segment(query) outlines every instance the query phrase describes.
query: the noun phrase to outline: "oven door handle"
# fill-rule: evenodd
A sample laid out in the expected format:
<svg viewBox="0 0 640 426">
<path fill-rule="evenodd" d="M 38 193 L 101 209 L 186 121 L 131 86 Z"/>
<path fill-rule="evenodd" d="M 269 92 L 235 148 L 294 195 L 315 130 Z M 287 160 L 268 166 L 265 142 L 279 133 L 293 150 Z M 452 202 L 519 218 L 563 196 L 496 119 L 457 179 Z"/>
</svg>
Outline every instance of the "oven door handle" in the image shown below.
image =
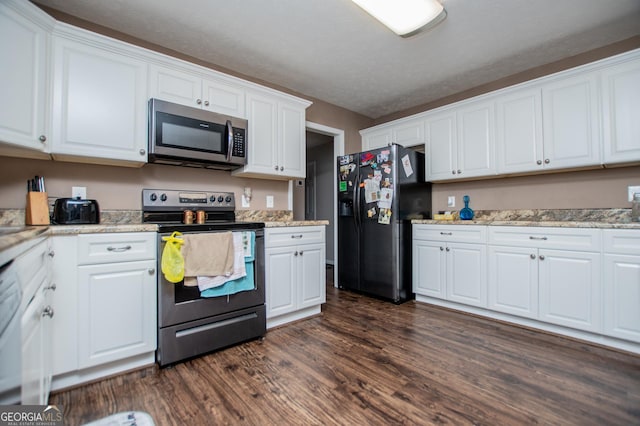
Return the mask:
<svg viewBox="0 0 640 426">
<path fill-rule="evenodd" d="M 229 162 L 231 161 L 233 145 L 233 129 L 232 124 L 230 120 L 227 120 L 226 123 L 227 148 L 227 152 L 226 161 Z"/>
</svg>

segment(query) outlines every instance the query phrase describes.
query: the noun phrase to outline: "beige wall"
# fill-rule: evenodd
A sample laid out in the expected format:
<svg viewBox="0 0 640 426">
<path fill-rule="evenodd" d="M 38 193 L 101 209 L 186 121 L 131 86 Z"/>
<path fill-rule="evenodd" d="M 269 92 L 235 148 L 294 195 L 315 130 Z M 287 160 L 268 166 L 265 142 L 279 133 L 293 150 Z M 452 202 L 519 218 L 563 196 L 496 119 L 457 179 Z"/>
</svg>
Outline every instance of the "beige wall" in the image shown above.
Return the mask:
<svg viewBox="0 0 640 426">
<path fill-rule="evenodd" d="M 434 184 L 432 190 L 432 203 L 434 211 L 459 210 L 464 206 L 462 199 L 463 195 L 470 195 L 470 207 L 475 210 L 534 209 L 597 208 L 630 208 L 630 204 L 627 200 L 627 185 L 640 185 L 640 166 L 631 167 L 527 176 L 441 184 Z M 450 194 L 456 197 L 456 207 L 447 208 L 447 198 Z"/>
<path fill-rule="evenodd" d="M 274 195 L 274 209 L 288 209 L 288 182 L 268 180 L 232 177 L 229 172 L 151 164 L 138 168 L 93 165 L 41 160 L 20 159 L 8 157 L 0 157 L 0 208 L 25 208 L 26 180 L 36 175 L 45 176 L 48 196 L 52 198 L 71 197 L 71 186 L 87 186 L 87 198 L 98 200 L 101 210 L 141 209 L 141 189 L 147 188 L 233 191 L 236 195 L 237 203 L 240 207 L 240 197 L 245 186 L 252 187 L 252 200 L 250 208 L 256 210 L 266 209 L 266 195 Z"/>
</svg>

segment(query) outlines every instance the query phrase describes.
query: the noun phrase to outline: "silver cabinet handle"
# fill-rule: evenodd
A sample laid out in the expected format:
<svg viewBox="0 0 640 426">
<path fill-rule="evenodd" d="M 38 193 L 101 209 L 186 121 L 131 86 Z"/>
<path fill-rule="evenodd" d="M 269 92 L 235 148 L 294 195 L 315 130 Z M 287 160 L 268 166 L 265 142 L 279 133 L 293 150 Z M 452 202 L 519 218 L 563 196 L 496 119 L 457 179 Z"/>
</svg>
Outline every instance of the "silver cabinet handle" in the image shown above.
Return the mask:
<svg viewBox="0 0 640 426">
<path fill-rule="evenodd" d="M 529 239 L 532 240 L 539 240 L 546 241 L 548 239 L 545 235 L 545 237 L 539 237 L 529 236 Z"/>
<path fill-rule="evenodd" d="M 548 158 L 544 160 L 545 165 L 546 164 L 549 164 L 550 162 L 550 158 L 549 160 Z"/>
<path fill-rule="evenodd" d="M 295 253 L 294 251 L 294 256 L 298 256 L 298 251 L 296 251 Z"/>
<path fill-rule="evenodd" d="M 448 248 L 447 246 L 446 251 L 449 252 L 450 250 L 449 246 Z"/>
<path fill-rule="evenodd" d="M 442 247 L 440 247 L 440 251 L 444 251 L 444 248 Z"/>
<path fill-rule="evenodd" d="M 457 171 L 458 174 L 461 174 L 461 170 L 459 168 Z"/>
<path fill-rule="evenodd" d="M 300 251 L 299 254 L 301 257 L 303 255 L 303 251 Z"/>
<path fill-rule="evenodd" d="M 452 170 L 452 174 L 454 174 L 455 176 L 456 172 L 455 170 L 454 170 Z"/>
<path fill-rule="evenodd" d="M 536 257 L 536 255 L 535 254 L 531 254 L 530 257 L 531 259 L 535 259 Z"/>
<path fill-rule="evenodd" d="M 543 164 L 542 163 L 542 161 L 541 160 L 537 160 L 536 164 L 539 165 Z"/>
<path fill-rule="evenodd" d="M 144 155 L 146 154 L 146 150 L 142 149 L 140 149 L 139 152 L 140 155 Z"/>
<path fill-rule="evenodd" d="M 441 235 L 452 236 L 452 232 L 440 232 Z"/>
<path fill-rule="evenodd" d="M 48 252 L 48 256 L 52 258 L 55 257 L 55 251 L 51 250 Z"/>
<path fill-rule="evenodd" d="M 148 274 L 151 275 L 153 275 L 155 273 L 155 269 L 153 268 L 149 268 L 148 270 Z"/>
<path fill-rule="evenodd" d="M 208 100 L 204 102 L 205 107 L 206 106 L 210 106 L 208 105 L 210 104 Z"/>
<path fill-rule="evenodd" d="M 274 170 L 278 171 L 278 167 L 276 164 L 274 167 Z"/>
<path fill-rule="evenodd" d="M 200 105 L 202 104 L 202 100 L 201 99 L 197 99 L 196 102 L 199 106 Z"/>
<path fill-rule="evenodd" d="M 49 286 L 45 287 L 44 290 L 50 290 L 55 291 L 57 288 L 56 284 L 54 283 Z"/>
<path fill-rule="evenodd" d="M 284 169 L 284 167 L 282 166 L 280 166 L 280 171 L 283 171 Z"/>
<path fill-rule="evenodd" d="M 291 235 L 291 238 L 294 239 L 299 239 L 303 238 L 303 235 L 301 234 L 297 235 Z"/>
<path fill-rule="evenodd" d="M 39 139 L 39 141 L 43 143 L 46 142 L 47 139 L 45 135 L 40 135 L 38 139 Z"/>
<path fill-rule="evenodd" d="M 545 260 L 545 256 L 544 255 L 540 255 L 539 258 L 541 261 Z"/>
<path fill-rule="evenodd" d="M 48 316 L 49 318 L 53 318 L 54 314 L 54 309 L 49 305 L 45 307 L 42 313 L 42 315 L 43 317 Z"/>
<path fill-rule="evenodd" d="M 120 247 L 113 247 L 111 246 L 107 247 L 107 250 L 111 252 L 123 252 L 131 249 L 133 247 L 130 245 L 126 245 L 128 246 Z"/>
</svg>

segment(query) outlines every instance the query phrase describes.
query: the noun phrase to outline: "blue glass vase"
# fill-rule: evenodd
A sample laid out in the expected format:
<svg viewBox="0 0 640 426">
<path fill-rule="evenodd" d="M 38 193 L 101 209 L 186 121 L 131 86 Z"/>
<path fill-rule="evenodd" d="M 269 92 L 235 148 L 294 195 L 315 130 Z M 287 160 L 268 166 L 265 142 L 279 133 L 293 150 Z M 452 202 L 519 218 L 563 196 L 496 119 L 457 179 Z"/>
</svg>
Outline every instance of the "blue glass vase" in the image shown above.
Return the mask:
<svg viewBox="0 0 640 426">
<path fill-rule="evenodd" d="M 465 206 L 462 210 L 461 208 L 459 215 L 461 220 L 469 220 L 473 219 L 474 215 L 474 211 L 468 207 L 470 199 L 469 195 L 464 195 L 466 196 L 463 196 L 463 201 L 465 205 Z"/>
</svg>

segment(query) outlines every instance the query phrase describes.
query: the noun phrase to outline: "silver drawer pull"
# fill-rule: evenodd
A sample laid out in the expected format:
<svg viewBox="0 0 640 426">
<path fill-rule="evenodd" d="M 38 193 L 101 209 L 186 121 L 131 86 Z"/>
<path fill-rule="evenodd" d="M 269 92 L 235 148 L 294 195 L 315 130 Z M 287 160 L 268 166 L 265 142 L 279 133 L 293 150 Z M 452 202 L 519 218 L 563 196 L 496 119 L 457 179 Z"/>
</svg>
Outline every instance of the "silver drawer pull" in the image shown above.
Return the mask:
<svg viewBox="0 0 640 426">
<path fill-rule="evenodd" d="M 546 241 L 547 239 L 547 237 L 539 237 L 529 236 L 529 239 L 532 240 L 541 240 Z"/>
<path fill-rule="evenodd" d="M 441 235 L 452 236 L 452 232 L 440 232 Z"/>
<path fill-rule="evenodd" d="M 301 234 L 299 235 L 291 235 L 291 238 L 294 239 L 299 239 L 303 238 L 303 235 Z"/>
<path fill-rule="evenodd" d="M 113 247 L 111 246 L 107 247 L 107 250 L 111 252 L 123 252 L 131 249 L 133 247 L 130 245 L 126 245 L 128 246 L 120 247 Z"/>
</svg>

